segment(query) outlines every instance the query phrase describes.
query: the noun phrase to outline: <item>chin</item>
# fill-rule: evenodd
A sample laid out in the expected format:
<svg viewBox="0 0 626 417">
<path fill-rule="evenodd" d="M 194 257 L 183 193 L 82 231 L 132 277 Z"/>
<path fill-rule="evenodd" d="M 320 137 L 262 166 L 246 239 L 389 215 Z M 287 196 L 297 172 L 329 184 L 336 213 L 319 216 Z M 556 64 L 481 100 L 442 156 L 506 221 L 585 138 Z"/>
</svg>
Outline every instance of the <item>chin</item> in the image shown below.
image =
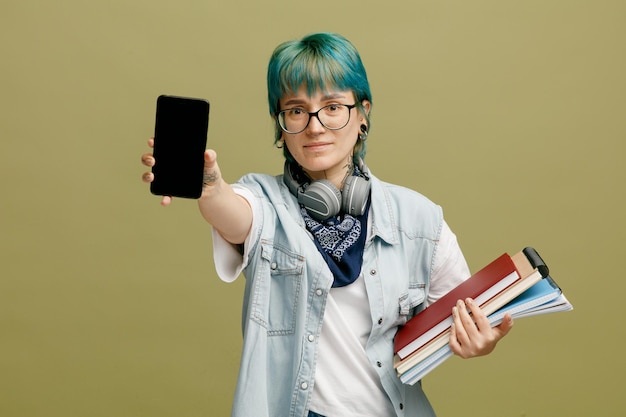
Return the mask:
<svg viewBox="0 0 626 417">
<path fill-rule="evenodd" d="M 323 156 L 309 156 L 302 159 L 299 163 L 304 169 L 312 171 L 322 171 L 330 169 L 334 165 L 332 161 L 330 161 L 327 157 Z"/>
</svg>

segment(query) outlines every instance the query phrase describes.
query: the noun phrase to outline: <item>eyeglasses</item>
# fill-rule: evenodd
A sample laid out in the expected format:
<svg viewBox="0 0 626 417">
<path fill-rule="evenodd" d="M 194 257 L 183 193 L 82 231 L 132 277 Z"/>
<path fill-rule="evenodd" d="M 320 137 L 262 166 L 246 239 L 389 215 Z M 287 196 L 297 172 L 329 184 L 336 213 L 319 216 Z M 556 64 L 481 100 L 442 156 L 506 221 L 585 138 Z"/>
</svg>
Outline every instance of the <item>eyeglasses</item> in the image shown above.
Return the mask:
<svg viewBox="0 0 626 417">
<path fill-rule="evenodd" d="M 315 112 L 308 112 L 304 109 L 297 107 L 281 111 L 277 115 L 278 122 L 283 131 L 290 134 L 296 134 L 305 130 L 308 126 L 312 116 L 317 117 L 322 126 L 330 130 L 338 130 L 344 128 L 348 123 L 350 119 L 351 109 L 355 108 L 356 104 L 352 105 L 338 104 L 331 104 L 321 108 Z"/>
</svg>

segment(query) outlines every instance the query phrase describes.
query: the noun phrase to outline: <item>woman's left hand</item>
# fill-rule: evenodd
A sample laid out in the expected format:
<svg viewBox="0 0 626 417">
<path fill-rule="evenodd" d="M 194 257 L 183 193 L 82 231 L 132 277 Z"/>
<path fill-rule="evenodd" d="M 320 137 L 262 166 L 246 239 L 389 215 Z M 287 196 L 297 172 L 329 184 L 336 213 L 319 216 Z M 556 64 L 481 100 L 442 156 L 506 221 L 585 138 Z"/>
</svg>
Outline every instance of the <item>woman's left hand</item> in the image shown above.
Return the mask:
<svg viewBox="0 0 626 417">
<path fill-rule="evenodd" d="M 501 324 L 495 327 L 491 326 L 485 314 L 472 299 L 468 299 L 464 302 L 460 299 L 452 310 L 453 322 L 450 338 L 450 347 L 453 353 L 463 358 L 469 358 L 486 355 L 493 351 L 498 341 L 504 337 L 511 329 L 513 325 L 513 321 L 510 315 L 506 314 Z"/>
</svg>

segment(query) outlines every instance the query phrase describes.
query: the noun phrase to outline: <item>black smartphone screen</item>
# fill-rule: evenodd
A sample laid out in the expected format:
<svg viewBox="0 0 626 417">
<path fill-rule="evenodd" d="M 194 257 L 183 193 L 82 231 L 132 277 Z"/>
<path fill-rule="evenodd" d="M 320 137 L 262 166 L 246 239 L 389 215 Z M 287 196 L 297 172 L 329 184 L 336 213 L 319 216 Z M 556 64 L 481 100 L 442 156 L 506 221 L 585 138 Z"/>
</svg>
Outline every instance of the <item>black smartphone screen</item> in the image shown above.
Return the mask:
<svg viewBox="0 0 626 417">
<path fill-rule="evenodd" d="M 206 147 L 209 115 L 209 101 L 202 99 L 161 95 L 157 100 L 153 155 L 155 159 L 155 164 L 152 168 L 154 179 L 150 187 L 151 192 L 156 195 L 190 198 L 200 198 L 202 191 L 204 160 L 204 152 Z"/>
</svg>

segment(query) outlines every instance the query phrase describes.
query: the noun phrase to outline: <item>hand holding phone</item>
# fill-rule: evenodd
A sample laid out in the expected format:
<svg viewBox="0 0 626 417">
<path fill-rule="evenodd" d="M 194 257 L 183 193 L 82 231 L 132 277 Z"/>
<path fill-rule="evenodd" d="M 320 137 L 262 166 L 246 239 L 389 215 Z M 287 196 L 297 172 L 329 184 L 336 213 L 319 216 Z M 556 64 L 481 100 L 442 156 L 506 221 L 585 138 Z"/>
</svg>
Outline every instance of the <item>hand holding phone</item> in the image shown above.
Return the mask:
<svg viewBox="0 0 626 417">
<path fill-rule="evenodd" d="M 155 163 L 152 167 L 154 178 L 150 185 L 151 192 L 156 195 L 197 199 L 202 195 L 204 163 L 204 152 L 206 148 L 210 104 L 207 100 L 195 98 L 161 95 L 157 100 L 153 156 Z"/>
</svg>

